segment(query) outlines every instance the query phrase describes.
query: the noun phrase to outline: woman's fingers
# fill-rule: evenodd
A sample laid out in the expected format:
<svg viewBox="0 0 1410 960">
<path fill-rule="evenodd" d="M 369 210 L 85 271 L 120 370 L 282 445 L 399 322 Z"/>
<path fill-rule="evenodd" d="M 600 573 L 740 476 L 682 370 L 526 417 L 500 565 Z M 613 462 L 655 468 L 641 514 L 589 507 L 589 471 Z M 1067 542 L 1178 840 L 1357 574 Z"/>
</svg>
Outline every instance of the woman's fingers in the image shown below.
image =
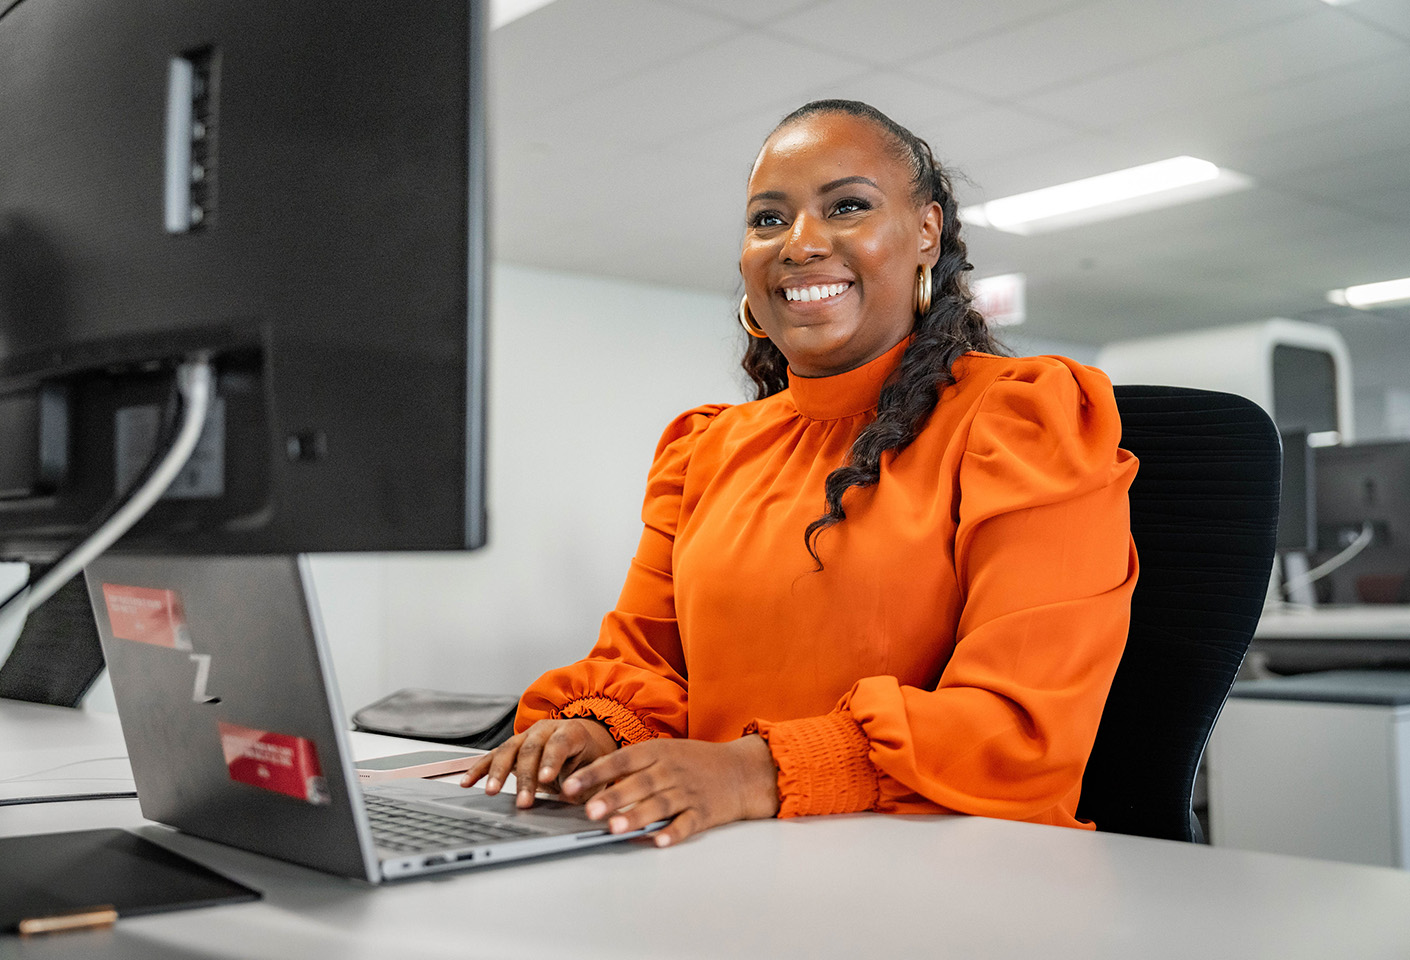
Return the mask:
<svg viewBox="0 0 1410 960">
<path fill-rule="evenodd" d="M 485 785 L 486 792 L 492 795 L 497 794 L 506 782 L 520 754 L 529 738 L 529 733 L 527 732 L 511 739 L 496 750 Z"/>
<path fill-rule="evenodd" d="M 573 761 L 591 747 L 583 727 L 577 724 L 556 727 L 546 741 L 541 754 L 537 776 L 539 783 L 552 783 L 559 779 L 562 774 L 576 767 Z"/>
<path fill-rule="evenodd" d="M 623 778 L 588 801 L 585 812 L 589 818 L 595 820 L 623 812 L 635 807 L 647 808 L 649 799 L 653 801 L 663 794 L 648 769 L 644 769 Z M 633 830 L 679 811 L 671 808 L 662 814 L 640 822 L 638 816 L 629 821 L 635 824 Z M 650 809 L 653 813 L 657 808 L 651 805 Z"/>
<path fill-rule="evenodd" d="M 464 773 L 460 782 L 461 787 L 469 787 L 483 777 L 488 770 L 492 761 L 492 753 L 487 753 L 475 759 Z"/>
<path fill-rule="evenodd" d="M 484 777 L 486 794 L 498 794 L 512 772 L 516 780 L 516 803 L 520 808 L 531 806 L 540 784 L 550 784 L 574 772 L 603 754 L 615 751 L 617 744 L 605 726 L 592 719 L 541 719 L 525 732 L 515 735 L 485 756 L 478 758 L 461 779 L 461 786 L 468 787 Z"/>
<path fill-rule="evenodd" d="M 658 847 L 670 846 L 680 842 L 692 835 L 719 824 L 706 823 L 695 809 L 687 808 L 675 817 L 669 824 L 654 835 L 653 840 Z"/>
<path fill-rule="evenodd" d="M 468 787 L 486 776 L 485 793 L 492 795 L 498 792 L 503 783 L 524 735 L 520 734 L 513 737 L 480 758 L 468 769 L 460 782 L 462 787 Z"/>
<path fill-rule="evenodd" d="M 610 783 L 650 763 L 650 756 L 659 741 L 649 741 L 612 752 L 573 772 L 563 783 L 564 791 L 574 795 L 586 793 Z"/>
<path fill-rule="evenodd" d="M 605 821 L 614 834 L 641 829 L 668 818 L 672 822 L 657 835 L 658 845 L 671 845 L 705 829 L 735 820 L 772 817 L 778 810 L 776 771 L 768 745 L 757 737 L 749 737 L 723 744 L 683 740 L 657 740 L 623 748 L 573 773 L 564 783 L 565 791 L 601 791 L 586 804 L 589 818 Z"/>
</svg>

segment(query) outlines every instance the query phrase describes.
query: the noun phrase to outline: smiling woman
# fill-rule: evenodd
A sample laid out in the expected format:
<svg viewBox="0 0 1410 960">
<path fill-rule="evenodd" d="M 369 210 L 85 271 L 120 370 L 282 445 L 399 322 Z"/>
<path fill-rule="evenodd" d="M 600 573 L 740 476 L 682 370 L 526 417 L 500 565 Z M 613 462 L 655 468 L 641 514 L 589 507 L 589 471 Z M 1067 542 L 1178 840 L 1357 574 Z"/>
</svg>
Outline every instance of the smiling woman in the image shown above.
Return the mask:
<svg viewBox="0 0 1410 960">
<path fill-rule="evenodd" d="M 606 616 L 589 657 L 541 677 L 522 697 L 515 736 L 469 771 L 495 793 L 514 772 L 521 805 L 530 805 L 538 784 L 553 787 L 619 832 L 670 819 L 656 840 L 664 846 L 711 826 L 741 818 L 873 810 L 895 813 L 962 812 L 1076 827 L 1082 773 L 1126 636 L 1136 571 L 1126 497 L 1137 464 L 1119 445 L 1120 425 L 1109 382 L 1100 372 L 1063 358 L 999 357 L 963 280 L 968 261 L 950 182 L 925 143 L 875 109 L 853 101 L 817 101 L 787 116 L 765 142 L 751 173 L 740 267 L 746 292 L 738 316 L 751 338 L 743 366 L 757 386 L 755 402 L 688 410 L 665 430 L 648 481 L 642 538 L 617 607 Z"/>
</svg>

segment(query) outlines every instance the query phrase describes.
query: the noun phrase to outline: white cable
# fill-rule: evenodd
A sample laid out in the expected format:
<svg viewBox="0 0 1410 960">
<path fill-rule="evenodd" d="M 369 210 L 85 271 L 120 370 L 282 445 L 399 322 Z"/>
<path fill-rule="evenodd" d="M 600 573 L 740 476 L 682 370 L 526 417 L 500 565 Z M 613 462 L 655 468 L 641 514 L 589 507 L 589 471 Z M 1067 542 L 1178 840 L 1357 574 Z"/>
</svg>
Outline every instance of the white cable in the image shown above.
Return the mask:
<svg viewBox="0 0 1410 960">
<path fill-rule="evenodd" d="M 1289 593 L 1298 587 L 1310 584 L 1343 566 L 1366 548 L 1374 538 L 1372 523 L 1366 521 L 1357 537 L 1345 548 L 1327 561 L 1304 573 L 1288 579 L 1284 584 L 1284 590 Z"/>
<path fill-rule="evenodd" d="M 177 384 L 183 400 L 183 419 L 169 452 L 148 479 L 108 521 L 43 577 L 30 591 L 23 603 L 28 610 L 41 604 L 130 529 L 160 498 L 187 463 L 199 440 L 213 393 L 213 372 L 207 356 L 196 356 L 181 364 L 176 371 Z"/>
</svg>

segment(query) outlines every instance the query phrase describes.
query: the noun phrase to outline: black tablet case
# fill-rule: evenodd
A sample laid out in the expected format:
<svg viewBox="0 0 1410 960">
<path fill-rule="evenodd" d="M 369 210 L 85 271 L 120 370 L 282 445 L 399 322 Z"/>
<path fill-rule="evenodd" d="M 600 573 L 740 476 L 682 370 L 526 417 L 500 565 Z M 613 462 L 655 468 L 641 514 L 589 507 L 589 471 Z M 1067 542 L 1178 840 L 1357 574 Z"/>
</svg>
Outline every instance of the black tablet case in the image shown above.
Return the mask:
<svg viewBox="0 0 1410 960">
<path fill-rule="evenodd" d="M 120 917 L 260 899 L 261 894 L 149 841 L 117 829 L 0 837 L 0 933 L 14 933 L 22 920 L 65 914 L 101 906 L 113 906 Z"/>
</svg>

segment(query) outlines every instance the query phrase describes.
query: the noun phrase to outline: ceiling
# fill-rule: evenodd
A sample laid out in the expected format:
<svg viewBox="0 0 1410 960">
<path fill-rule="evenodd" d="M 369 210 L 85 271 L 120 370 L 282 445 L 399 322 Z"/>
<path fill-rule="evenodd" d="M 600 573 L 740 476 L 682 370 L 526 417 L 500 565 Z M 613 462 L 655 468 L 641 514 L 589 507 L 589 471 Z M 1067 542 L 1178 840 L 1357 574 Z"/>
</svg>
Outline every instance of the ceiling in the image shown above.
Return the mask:
<svg viewBox="0 0 1410 960">
<path fill-rule="evenodd" d="M 1309 0 L 558 0 L 494 30 L 490 43 L 493 156 L 493 240 L 496 259 L 730 294 L 739 292 L 737 264 L 747 174 L 762 139 L 784 113 L 812 98 L 838 96 L 870 101 L 930 141 L 936 155 L 966 177 L 959 202 L 972 203 L 1181 154 L 1195 155 L 1254 178 L 1250 190 L 1101 223 L 1026 238 L 972 226 L 966 233 L 977 277 L 1018 271 L 1028 275 L 1028 336 L 1091 343 L 1280 315 L 1329 323 L 1362 344 L 1410 342 L 1410 307 L 1371 313 L 1332 307 L 1326 290 L 1410 275 L 1410 2 L 1363 0 L 1337 7 Z"/>
</svg>

